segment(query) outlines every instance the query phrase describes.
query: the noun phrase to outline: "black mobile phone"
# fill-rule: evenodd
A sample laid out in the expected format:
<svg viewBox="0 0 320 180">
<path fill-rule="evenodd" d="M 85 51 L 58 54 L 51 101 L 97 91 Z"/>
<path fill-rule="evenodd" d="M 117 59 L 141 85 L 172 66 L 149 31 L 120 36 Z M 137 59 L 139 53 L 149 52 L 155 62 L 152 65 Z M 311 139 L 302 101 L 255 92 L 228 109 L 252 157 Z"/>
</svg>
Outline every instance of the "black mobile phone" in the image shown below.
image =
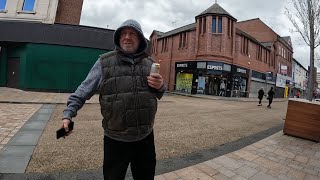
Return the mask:
<svg viewBox="0 0 320 180">
<path fill-rule="evenodd" d="M 56 138 L 58 139 L 66 135 L 67 133 L 64 128 L 59 128 L 61 129 L 57 130 L 56 134 Z M 71 120 L 68 126 L 69 130 L 69 132 L 73 130 L 74 126 L 74 122 L 72 121 Z"/>
</svg>

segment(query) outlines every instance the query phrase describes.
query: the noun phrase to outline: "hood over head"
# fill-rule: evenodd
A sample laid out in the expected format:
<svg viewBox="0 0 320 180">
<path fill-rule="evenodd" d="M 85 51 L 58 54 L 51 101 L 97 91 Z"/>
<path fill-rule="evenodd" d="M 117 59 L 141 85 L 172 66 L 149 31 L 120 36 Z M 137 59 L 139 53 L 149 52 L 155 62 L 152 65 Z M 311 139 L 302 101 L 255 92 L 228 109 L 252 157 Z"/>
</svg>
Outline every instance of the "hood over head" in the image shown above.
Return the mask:
<svg viewBox="0 0 320 180">
<path fill-rule="evenodd" d="M 144 36 L 143 32 L 139 23 L 136 21 L 132 19 L 129 19 L 122 23 L 119 28 L 115 31 L 114 36 L 114 43 L 116 47 L 117 50 L 119 50 L 125 54 L 126 54 L 122 49 L 120 46 L 120 34 L 122 29 L 126 27 L 132 28 L 138 33 L 140 41 L 140 44 L 136 53 L 132 55 L 138 55 L 143 53 L 147 51 L 146 50 L 148 46 L 147 41 Z"/>
</svg>

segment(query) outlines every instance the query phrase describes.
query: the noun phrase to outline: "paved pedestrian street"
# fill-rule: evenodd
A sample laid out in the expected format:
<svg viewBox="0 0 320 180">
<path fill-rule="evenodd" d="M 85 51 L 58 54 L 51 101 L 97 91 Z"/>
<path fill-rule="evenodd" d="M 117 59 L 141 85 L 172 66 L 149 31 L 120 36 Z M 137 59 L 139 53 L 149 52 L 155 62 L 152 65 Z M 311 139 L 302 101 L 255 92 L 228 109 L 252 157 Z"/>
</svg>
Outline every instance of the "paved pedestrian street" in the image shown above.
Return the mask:
<svg viewBox="0 0 320 180">
<path fill-rule="evenodd" d="M 251 98 L 241 99 L 232 99 L 197 95 L 193 97 L 176 95 L 168 93 L 160 100 L 154 128 L 157 157 L 156 180 L 163 180 L 179 179 L 186 180 L 227 179 L 260 179 L 302 179 L 307 180 L 320 179 L 320 147 L 319 143 L 284 135 L 282 130 L 287 108 L 287 99 L 276 99 L 271 109 L 266 108 L 266 101 L 263 101 L 263 106 L 258 108 L 256 99 Z M 61 125 L 62 112 L 66 105 L 67 93 L 45 93 L 29 92 L 7 88 L 0 88 L 0 179 L 8 180 L 21 179 L 77 179 L 82 176 L 91 179 L 103 179 L 101 168 L 102 164 L 102 145 L 103 131 L 101 127 L 101 118 L 97 94 L 85 104 L 75 119 L 75 130 L 68 138 L 55 140 L 55 132 Z M 130 169 L 125 179 L 132 179 Z"/>
</svg>

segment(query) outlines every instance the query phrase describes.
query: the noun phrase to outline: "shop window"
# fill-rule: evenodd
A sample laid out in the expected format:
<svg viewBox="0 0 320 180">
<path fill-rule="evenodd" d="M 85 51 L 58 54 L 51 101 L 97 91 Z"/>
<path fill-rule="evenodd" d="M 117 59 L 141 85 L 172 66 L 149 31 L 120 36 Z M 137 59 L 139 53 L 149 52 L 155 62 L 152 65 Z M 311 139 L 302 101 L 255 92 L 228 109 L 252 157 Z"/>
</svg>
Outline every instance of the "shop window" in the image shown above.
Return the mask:
<svg viewBox="0 0 320 180">
<path fill-rule="evenodd" d="M 3 10 L 5 10 L 6 4 L 6 0 L 0 0 L 0 11 Z"/>
<path fill-rule="evenodd" d="M 212 33 L 216 33 L 216 16 L 213 16 L 212 19 Z"/>
<path fill-rule="evenodd" d="M 262 73 L 252 70 L 252 77 L 259 79 L 265 80 L 266 78 L 265 74 L 263 73 Z"/>
<path fill-rule="evenodd" d="M 239 76 L 235 76 L 233 80 L 233 97 L 246 97 L 246 96 L 247 90 L 246 92 L 247 86 L 247 78 Z"/>
<path fill-rule="evenodd" d="M 222 33 L 222 17 L 219 17 L 218 20 L 218 33 Z"/>
<path fill-rule="evenodd" d="M 23 6 L 22 10 L 25 11 L 33 11 L 34 9 L 35 0 L 24 0 Z"/>
<path fill-rule="evenodd" d="M 176 75 L 176 85 L 175 90 L 178 91 L 185 93 L 189 93 L 190 95 L 192 87 L 193 74 L 189 73 L 182 73 L 178 72 Z"/>
</svg>

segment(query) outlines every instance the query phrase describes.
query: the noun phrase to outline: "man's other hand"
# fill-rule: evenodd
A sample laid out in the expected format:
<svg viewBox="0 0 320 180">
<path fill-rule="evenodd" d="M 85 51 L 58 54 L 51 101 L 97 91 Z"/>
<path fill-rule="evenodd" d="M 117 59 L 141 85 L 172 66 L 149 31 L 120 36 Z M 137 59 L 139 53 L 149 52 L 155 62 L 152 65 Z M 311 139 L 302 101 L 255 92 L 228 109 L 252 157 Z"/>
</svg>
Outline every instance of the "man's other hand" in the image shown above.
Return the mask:
<svg viewBox="0 0 320 180">
<path fill-rule="evenodd" d="M 71 121 L 68 119 L 63 119 L 62 122 L 62 128 L 64 128 L 67 133 L 63 138 L 64 138 L 72 133 L 73 132 L 68 130 L 70 129 L 68 127 Z"/>
</svg>

